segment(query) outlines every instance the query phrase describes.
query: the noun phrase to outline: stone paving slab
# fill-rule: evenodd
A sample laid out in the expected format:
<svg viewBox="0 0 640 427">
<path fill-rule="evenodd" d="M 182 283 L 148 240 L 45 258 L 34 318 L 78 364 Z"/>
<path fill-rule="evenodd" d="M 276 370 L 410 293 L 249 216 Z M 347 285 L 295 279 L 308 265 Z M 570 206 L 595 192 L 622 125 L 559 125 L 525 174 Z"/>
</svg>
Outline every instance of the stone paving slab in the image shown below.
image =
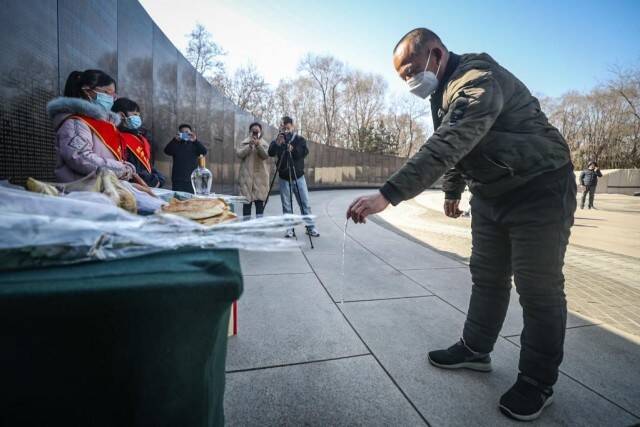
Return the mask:
<svg viewBox="0 0 640 427">
<path fill-rule="evenodd" d="M 411 241 L 370 221 L 364 226 L 354 226 L 348 227 L 347 233 L 373 253 L 399 270 L 407 269 L 426 268 L 436 268 L 459 267 L 460 263 L 442 255 L 421 245 Z"/>
<path fill-rule="evenodd" d="M 226 424 L 230 426 L 280 426 L 284 425 L 327 426 L 417 426 L 426 425 L 415 410 L 405 399 L 389 378 L 371 356 L 351 358 L 253 371 L 228 374 L 225 401 Z"/>
<path fill-rule="evenodd" d="M 422 296 L 430 295 L 432 294 L 398 271 L 374 257 L 369 253 L 361 250 L 349 252 L 345 258 L 344 276 L 340 260 L 337 261 L 335 254 L 315 254 L 308 256 L 309 261 L 318 277 L 327 289 L 334 301 L 341 301 L 343 297 L 345 301 Z"/>
<path fill-rule="evenodd" d="M 363 354 L 369 352 L 354 333 L 313 274 L 282 275 L 245 277 L 245 291 L 238 303 L 239 335 L 230 338 L 228 343 L 227 370 L 236 370 L 303 362 Z"/>
<path fill-rule="evenodd" d="M 467 312 L 471 293 L 472 282 L 470 273 L 467 266 L 461 268 L 445 269 L 406 270 L 402 272 L 427 288 L 427 289 L 465 313 Z M 511 296 L 507 313 L 501 333 L 502 336 L 519 336 L 523 326 L 522 309 L 519 303 L 519 297 L 514 287 L 512 287 Z M 567 328 L 594 324 L 591 320 L 568 312 L 567 323 Z"/>
<path fill-rule="evenodd" d="M 273 252 L 255 251 L 241 251 L 240 255 L 241 266 L 244 277 L 245 276 L 284 274 L 311 273 L 312 271 L 303 254 L 297 249 L 290 251 Z"/>
<path fill-rule="evenodd" d="M 608 398 L 640 418 L 640 345 L 633 341 L 633 337 L 621 334 L 601 326 L 591 326 L 567 330 L 565 341 L 565 354 L 561 370 L 571 377 Z M 518 340 L 510 339 L 519 344 Z"/>
<path fill-rule="evenodd" d="M 426 354 L 428 350 L 448 347 L 456 340 L 464 322 L 464 315 L 436 298 L 412 299 L 349 303 L 343 309 L 354 326 L 366 343 L 431 425 L 438 426 L 501 425 L 519 425 L 500 414 L 497 406 L 500 395 L 512 385 L 516 378 L 519 348 L 501 337 L 492 356 L 494 371 L 490 373 L 482 373 L 465 370 L 452 371 L 435 368 L 428 364 Z M 629 425 L 640 420 L 567 377 L 562 375 L 555 389 L 556 397 L 555 403 L 546 410 L 542 419 L 531 425 Z"/>
</svg>

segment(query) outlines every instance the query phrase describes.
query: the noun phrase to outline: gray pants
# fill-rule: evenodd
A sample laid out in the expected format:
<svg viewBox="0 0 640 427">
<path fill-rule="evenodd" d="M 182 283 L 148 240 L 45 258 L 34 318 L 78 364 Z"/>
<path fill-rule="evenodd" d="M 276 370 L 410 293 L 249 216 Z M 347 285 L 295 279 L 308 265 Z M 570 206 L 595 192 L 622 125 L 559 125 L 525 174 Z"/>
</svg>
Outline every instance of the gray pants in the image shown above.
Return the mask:
<svg viewBox="0 0 640 427">
<path fill-rule="evenodd" d="M 589 186 L 585 186 L 582 196 L 581 204 L 581 208 L 584 208 L 585 202 L 588 193 L 589 197 L 588 207 L 591 208 L 593 207 L 594 200 L 596 188 L 596 185 L 593 185 Z"/>
<path fill-rule="evenodd" d="M 521 347 L 519 369 L 521 373 L 546 385 L 553 385 L 557 379 L 559 366 L 562 360 L 567 311 L 564 290 L 563 262 L 576 207 L 576 185 L 572 171 L 565 177 L 547 184 L 532 183 L 498 199 L 484 199 L 475 196 L 471 199 L 472 211 L 472 251 L 470 266 L 473 284 L 469 308 L 463 334 L 464 341 L 472 350 L 483 353 L 491 352 L 500 332 L 509 304 L 512 275 L 523 310 L 524 327 L 521 336 Z"/>
</svg>

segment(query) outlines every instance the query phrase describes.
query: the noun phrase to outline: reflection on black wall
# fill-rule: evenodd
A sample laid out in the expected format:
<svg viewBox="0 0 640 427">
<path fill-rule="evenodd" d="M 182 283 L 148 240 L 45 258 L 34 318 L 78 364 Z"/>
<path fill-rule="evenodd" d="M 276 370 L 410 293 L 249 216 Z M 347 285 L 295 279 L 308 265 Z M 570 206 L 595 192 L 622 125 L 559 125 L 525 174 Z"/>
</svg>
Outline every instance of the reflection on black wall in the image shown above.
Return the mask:
<svg viewBox="0 0 640 427">
<path fill-rule="evenodd" d="M 31 2 L 15 1 L 3 2 L 3 9 L 0 15 L 0 76 L 0 122 L 2 127 L 0 137 L 0 178 L 14 177 L 37 176 L 46 179 L 53 179 L 55 163 L 54 135 L 45 111 L 46 103 L 58 93 L 58 51 L 57 4 L 49 0 L 29 1 Z"/>
<path fill-rule="evenodd" d="M 247 135 L 249 124 L 256 120 L 249 114 L 241 110 L 217 91 L 196 71 L 156 25 L 136 0 L 4 0 L 0 17 L 0 123 L 0 180 L 7 177 L 21 183 L 29 176 L 53 181 L 55 161 L 54 133 L 45 111 L 46 103 L 63 91 L 65 81 L 71 71 L 92 68 L 102 69 L 116 79 L 118 95 L 133 99 L 141 105 L 144 124 L 152 136 L 154 156 L 157 168 L 170 177 L 171 159 L 163 154 L 163 148 L 176 133 L 178 123 L 191 123 L 209 151 L 208 162 L 214 176 L 213 191 L 231 193 L 238 191 L 237 173 L 239 165 L 234 150 Z M 309 142 L 310 154 L 307 160 L 307 181 L 310 187 L 367 185 L 376 186 L 402 164 L 402 159 L 354 152 Z M 264 125 L 264 137 L 268 141 L 275 136 L 275 130 Z"/>
</svg>

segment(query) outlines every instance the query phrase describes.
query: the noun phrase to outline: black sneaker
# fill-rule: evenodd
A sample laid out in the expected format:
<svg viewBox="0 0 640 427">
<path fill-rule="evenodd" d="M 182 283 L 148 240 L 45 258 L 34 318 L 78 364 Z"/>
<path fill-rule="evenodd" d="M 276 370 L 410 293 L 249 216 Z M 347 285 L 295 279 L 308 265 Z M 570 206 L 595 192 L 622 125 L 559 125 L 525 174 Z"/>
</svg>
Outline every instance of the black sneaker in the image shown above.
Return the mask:
<svg viewBox="0 0 640 427">
<path fill-rule="evenodd" d="M 429 352 L 428 355 L 429 362 L 434 366 L 447 369 L 456 369 L 465 368 L 477 371 L 488 372 L 492 370 L 490 354 L 479 353 L 475 352 L 468 348 L 462 339 L 452 346 L 445 350 L 438 350 Z"/>
<path fill-rule="evenodd" d="M 544 408 L 550 405 L 553 401 L 553 389 L 550 387 L 544 387 L 534 380 L 519 373 L 516 383 L 501 397 L 499 408 L 505 415 L 511 418 L 522 421 L 531 421 L 537 419 L 541 414 Z"/>
</svg>

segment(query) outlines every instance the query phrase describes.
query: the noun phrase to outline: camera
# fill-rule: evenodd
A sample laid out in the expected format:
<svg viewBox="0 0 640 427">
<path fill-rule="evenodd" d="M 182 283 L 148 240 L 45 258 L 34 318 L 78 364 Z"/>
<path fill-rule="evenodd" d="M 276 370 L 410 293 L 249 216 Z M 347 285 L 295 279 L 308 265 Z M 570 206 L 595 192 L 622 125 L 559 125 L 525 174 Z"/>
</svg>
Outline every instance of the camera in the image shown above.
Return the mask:
<svg viewBox="0 0 640 427">
<path fill-rule="evenodd" d="M 188 141 L 192 138 L 190 138 L 190 134 L 187 132 L 180 132 L 180 139 L 184 141 Z"/>
</svg>

